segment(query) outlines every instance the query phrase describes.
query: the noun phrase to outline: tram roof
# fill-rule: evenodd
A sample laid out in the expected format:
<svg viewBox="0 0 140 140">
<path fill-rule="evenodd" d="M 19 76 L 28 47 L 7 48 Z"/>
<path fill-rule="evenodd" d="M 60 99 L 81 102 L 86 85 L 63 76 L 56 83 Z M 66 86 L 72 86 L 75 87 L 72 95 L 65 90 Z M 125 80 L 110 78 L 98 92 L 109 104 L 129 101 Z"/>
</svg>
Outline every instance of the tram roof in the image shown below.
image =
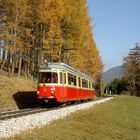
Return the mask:
<svg viewBox="0 0 140 140">
<path fill-rule="evenodd" d="M 48 65 L 49 66 L 45 65 L 40 66 L 40 70 L 39 71 L 43 72 L 43 69 L 45 73 L 45 70 L 51 68 L 52 69 L 53 68 L 66 70 L 77 75 L 86 79 L 92 80 L 93 82 L 93 78 L 92 78 L 89 76 L 83 73 L 78 70 L 77 70 L 74 68 L 64 63 L 48 63 Z"/>
</svg>

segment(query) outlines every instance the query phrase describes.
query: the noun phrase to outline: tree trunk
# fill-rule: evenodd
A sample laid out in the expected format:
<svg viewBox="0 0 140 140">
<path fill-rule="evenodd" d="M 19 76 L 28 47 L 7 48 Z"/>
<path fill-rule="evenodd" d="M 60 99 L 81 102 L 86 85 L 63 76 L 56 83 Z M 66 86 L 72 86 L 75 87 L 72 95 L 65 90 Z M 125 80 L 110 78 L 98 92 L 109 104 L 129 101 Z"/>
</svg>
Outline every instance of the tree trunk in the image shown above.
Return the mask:
<svg viewBox="0 0 140 140">
<path fill-rule="evenodd" d="M 11 77 L 12 76 L 14 76 L 15 70 L 15 55 L 13 53 L 12 65 Z"/>
<path fill-rule="evenodd" d="M 24 71 L 25 75 L 26 80 L 27 78 L 27 64 L 26 62 Z"/>
<path fill-rule="evenodd" d="M 11 76 L 14 76 L 15 68 L 15 63 L 13 58 L 12 65 L 12 69 Z"/>
<path fill-rule="evenodd" d="M 11 71 L 11 69 L 10 64 L 11 66 L 10 61 L 10 49 L 8 49 L 8 57 L 7 61 L 8 59 L 7 65 L 8 73 L 8 77 L 10 77 Z"/>
<path fill-rule="evenodd" d="M 20 76 L 21 75 L 21 71 L 22 59 L 21 55 L 20 53 L 19 62 L 18 71 L 18 75 L 16 76 Z"/>
<path fill-rule="evenodd" d="M 62 44 L 60 44 L 59 53 L 59 64 L 61 61 L 61 52 Z"/>
<path fill-rule="evenodd" d="M 8 64 L 8 77 L 10 77 L 11 71 L 10 64 Z"/>
</svg>

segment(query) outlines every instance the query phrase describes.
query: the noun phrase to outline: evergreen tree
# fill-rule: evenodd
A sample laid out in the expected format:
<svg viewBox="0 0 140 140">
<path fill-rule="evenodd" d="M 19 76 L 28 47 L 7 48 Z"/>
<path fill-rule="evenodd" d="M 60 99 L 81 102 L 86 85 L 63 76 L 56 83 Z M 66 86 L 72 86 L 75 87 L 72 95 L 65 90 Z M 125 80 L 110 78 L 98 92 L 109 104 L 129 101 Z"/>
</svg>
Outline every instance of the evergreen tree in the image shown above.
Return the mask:
<svg viewBox="0 0 140 140">
<path fill-rule="evenodd" d="M 140 47 L 137 43 L 136 46 L 136 47 L 132 49 L 130 49 L 130 52 L 127 57 L 124 58 L 125 62 L 124 64 L 126 72 L 126 76 L 128 77 L 129 88 L 130 92 L 131 95 L 140 96 Z"/>
</svg>

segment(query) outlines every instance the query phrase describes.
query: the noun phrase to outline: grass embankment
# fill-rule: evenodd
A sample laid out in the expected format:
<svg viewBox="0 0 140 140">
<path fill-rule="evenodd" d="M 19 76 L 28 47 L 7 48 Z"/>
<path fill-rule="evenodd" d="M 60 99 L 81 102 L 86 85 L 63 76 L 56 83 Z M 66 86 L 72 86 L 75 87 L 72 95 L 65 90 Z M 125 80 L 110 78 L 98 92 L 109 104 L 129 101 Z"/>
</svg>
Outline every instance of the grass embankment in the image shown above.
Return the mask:
<svg viewBox="0 0 140 140">
<path fill-rule="evenodd" d="M 65 119 L 56 121 L 52 123 L 41 128 L 38 128 L 31 131 L 25 132 L 13 138 L 9 138 L 12 140 L 119 140 L 117 139 L 126 140 L 139 140 L 140 138 L 140 98 L 136 97 L 126 96 L 119 96 L 112 99 L 112 100 L 102 104 L 96 106 L 95 108 L 74 113 L 66 118 Z"/>
<path fill-rule="evenodd" d="M 19 108 L 24 108 L 26 104 L 26 103 L 30 102 L 26 99 L 30 99 L 29 96 L 31 97 L 33 94 L 31 96 L 31 91 L 35 91 L 36 89 L 36 82 L 34 82 L 30 80 L 28 80 L 24 78 L 9 78 L 5 75 L 0 75 L 0 111 Z"/>
</svg>

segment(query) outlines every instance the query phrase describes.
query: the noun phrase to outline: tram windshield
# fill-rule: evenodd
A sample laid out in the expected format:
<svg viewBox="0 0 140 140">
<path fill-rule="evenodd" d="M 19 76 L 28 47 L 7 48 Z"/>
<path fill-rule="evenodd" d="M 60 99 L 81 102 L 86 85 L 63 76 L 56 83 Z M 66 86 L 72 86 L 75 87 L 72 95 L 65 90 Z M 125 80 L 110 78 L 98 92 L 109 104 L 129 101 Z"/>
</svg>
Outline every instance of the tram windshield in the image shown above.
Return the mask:
<svg viewBox="0 0 140 140">
<path fill-rule="evenodd" d="M 43 72 L 39 73 L 39 83 L 58 83 L 58 74 L 55 72 Z"/>
</svg>

